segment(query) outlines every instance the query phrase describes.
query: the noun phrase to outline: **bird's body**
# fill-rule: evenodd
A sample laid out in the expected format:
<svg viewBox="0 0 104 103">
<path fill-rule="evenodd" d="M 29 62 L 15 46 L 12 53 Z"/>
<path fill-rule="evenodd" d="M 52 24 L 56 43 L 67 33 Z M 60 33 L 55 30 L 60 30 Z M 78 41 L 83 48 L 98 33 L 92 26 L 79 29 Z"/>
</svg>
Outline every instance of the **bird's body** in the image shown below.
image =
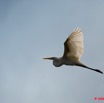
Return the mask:
<svg viewBox="0 0 104 103">
<path fill-rule="evenodd" d="M 63 65 L 74 65 L 74 61 L 72 62 L 71 60 L 61 57 L 59 58 L 54 58 L 53 63 L 54 66 L 59 67 Z"/>
<path fill-rule="evenodd" d="M 61 66 L 62 65 L 71 65 L 71 66 L 75 65 L 75 62 L 77 61 L 71 60 L 67 58 L 59 57 L 61 58 L 55 58 L 53 61 L 53 65 L 57 67 Z M 57 62 L 57 63 L 56 64 L 56 62 Z"/>
<path fill-rule="evenodd" d="M 53 65 L 57 67 L 59 67 L 63 65 L 64 65 L 79 66 L 85 68 L 98 72 L 103 74 L 103 72 L 97 69 L 94 69 L 89 67 L 85 65 L 80 62 L 80 59 L 83 53 L 83 47 L 84 49 L 83 44 L 83 34 L 81 30 L 77 28 L 77 29 L 74 30 L 64 43 L 64 53 L 62 57 L 58 58 L 57 57 L 43 58 L 46 59 L 53 60 Z"/>
</svg>

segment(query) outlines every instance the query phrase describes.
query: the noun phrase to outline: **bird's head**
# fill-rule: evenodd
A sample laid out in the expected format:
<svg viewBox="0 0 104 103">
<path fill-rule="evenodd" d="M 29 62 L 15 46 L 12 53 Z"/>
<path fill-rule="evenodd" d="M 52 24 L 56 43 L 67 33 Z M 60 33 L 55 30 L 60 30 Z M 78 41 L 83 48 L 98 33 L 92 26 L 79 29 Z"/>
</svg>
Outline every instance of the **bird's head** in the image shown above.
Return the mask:
<svg viewBox="0 0 104 103">
<path fill-rule="evenodd" d="M 44 58 L 42 59 L 49 60 L 53 60 L 53 65 L 57 67 L 61 66 L 62 64 L 60 61 L 60 59 L 55 57 L 47 57 L 49 58 Z"/>
</svg>

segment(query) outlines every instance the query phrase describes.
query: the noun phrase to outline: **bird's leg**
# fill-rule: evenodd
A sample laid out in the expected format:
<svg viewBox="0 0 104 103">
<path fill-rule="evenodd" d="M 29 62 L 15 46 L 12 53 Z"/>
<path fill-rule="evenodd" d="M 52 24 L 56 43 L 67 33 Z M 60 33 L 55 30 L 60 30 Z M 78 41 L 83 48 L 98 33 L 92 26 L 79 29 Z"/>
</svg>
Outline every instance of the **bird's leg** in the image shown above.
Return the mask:
<svg viewBox="0 0 104 103">
<path fill-rule="evenodd" d="M 87 66 L 81 63 L 77 63 L 79 64 L 75 64 L 78 66 L 89 69 L 100 73 L 103 74 L 103 72 L 97 69 L 94 69 Z"/>
</svg>

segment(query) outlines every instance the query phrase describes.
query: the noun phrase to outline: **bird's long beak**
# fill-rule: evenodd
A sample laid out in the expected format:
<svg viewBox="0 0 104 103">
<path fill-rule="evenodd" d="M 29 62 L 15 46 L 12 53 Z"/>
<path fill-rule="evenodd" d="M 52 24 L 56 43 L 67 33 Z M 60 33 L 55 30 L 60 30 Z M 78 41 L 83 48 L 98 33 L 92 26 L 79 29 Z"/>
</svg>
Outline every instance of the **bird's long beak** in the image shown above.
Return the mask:
<svg viewBox="0 0 104 103">
<path fill-rule="evenodd" d="M 47 58 L 42 58 L 44 59 L 53 60 L 53 57 L 49 57 Z"/>
</svg>

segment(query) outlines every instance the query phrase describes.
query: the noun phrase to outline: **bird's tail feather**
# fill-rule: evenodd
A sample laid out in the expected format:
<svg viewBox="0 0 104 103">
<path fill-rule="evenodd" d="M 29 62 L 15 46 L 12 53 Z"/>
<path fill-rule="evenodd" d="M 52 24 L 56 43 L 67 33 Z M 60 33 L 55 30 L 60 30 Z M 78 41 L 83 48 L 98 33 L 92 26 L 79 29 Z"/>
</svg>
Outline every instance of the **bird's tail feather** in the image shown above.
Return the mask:
<svg viewBox="0 0 104 103">
<path fill-rule="evenodd" d="M 97 69 L 94 69 L 87 66 L 81 63 L 79 63 L 75 65 L 86 68 L 97 72 L 103 74 L 103 72 Z"/>
</svg>

